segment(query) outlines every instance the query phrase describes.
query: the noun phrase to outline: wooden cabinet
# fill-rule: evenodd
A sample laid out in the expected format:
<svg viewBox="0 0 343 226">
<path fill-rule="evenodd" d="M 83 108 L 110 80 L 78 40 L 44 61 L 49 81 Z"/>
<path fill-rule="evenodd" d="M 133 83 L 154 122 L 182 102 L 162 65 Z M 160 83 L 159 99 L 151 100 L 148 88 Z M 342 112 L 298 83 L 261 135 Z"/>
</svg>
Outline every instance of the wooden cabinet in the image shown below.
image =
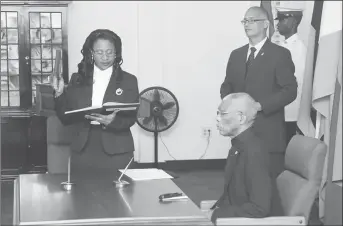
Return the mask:
<svg viewBox="0 0 343 226">
<path fill-rule="evenodd" d="M 9 117 L 2 117 L 1 122 L 1 166 L 2 170 L 14 172 L 17 171 L 21 171 L 24 169 L 26 162 L 26 158 L 28 142 L 27 130 L 30 118 L 26 117 L 15 118 Z"/>
<path fill-rule="evenodd" d="M 28 168 L 29 171 L 43 170 L 44 171 L 46 170 L 47 162 L 47 130 L 46 132 L 47 126 L 47 119 L 46 117 L 38 116 L 32 116 L 30 119 L 28 127 L 28 148 L 27 152 L 28 152 L 27 158 Z"/>
<path fill-rule="evenodd" d="M 46 168 L 47 162 L 46 126 L 46 117 L 34 116 L 28 116 L 26 117 L 1 117 L 1 166 L 2 174 L 6 175 L 10 175 L 39 170 L 44 172 Z"/>
<path fill-rule="evenodd" d="M 1 124 L 1 166 L 2 174 L 12 174 L 25 173 L 39 169 L 44 170 L 47 164 L 47 135 L 46 126 L 47 118 L 42 116 L 37 116 L 32 112 L 36 109 L 37 91 L 36 84 L 47 84 L 54 69 L 55 65 L 56 53 L 59 49 L 62 53 L 62 73 L 65 81 L 68 81 L 67 29 L 67 7 L 70 1 L 1 1 L 1 99 L 0 110 Z"/>
</svg>

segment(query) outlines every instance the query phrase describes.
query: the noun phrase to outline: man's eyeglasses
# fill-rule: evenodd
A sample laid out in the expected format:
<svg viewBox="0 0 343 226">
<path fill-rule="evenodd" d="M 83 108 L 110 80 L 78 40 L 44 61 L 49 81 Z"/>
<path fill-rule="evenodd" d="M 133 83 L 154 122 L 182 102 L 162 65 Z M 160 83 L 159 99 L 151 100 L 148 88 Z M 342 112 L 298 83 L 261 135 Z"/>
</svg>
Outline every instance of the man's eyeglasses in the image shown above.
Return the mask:
<svg viewBox="0 0 343 226">
<path fill-rule="evenodd" d="M 259 21 L 264 21 L 267 19 L 245 19 L 240 22 L 244 25 L 249 24 L 253 24 Z"/>
<path fill-rule="evenodd" d="M 240 111 L 235 111 L 227 112 L 223 112 L 217 111 L 217 116 L 223 117 L 221 116 L 227 115 L 233 113 L 238 113 L 242 114 L 242 112 Z"/>
<path fill-rule="evenodd" d="M 97 50 L 93 52 L 95 53 L 94 54 L 99 56 L 103 56 L 106 55 L 107 57 L 111 57 L 115 56 L 115 51 L 111 50 L 104 51 L 102 50 Z"/>
</svg>

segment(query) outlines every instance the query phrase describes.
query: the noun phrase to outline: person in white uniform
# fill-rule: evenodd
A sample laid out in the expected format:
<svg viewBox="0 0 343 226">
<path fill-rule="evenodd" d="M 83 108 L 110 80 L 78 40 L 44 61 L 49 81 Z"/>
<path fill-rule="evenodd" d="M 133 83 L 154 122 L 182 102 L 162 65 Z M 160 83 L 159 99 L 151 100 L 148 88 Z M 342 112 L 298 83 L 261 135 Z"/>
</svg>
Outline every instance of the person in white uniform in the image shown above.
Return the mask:
<svg viewBox="0 0 343 226">
<path fill-rule="evenodd" d="M 300 106 L 302 87 L 305 70 L 307 47 L 301 39 L 298 34 L 298 27 L 302 19 L 303 13 L 303 8 L 297 5 L 291 6 L 291 5 L 286 8 L 277 7 L 277 18 L 274 20 L 278 20 L 277 26 L 279 33 L 285 37 L 284 41 L 279 44 L 286 48 L 291 52 L 292 60 L 295 66 L 295 76 L 298 84 L 297 91 L 297 95 L 296 99 L 285 107 L 286 134 L 288 144 L 291 139 L 299 130 L 297 126 L 297 122 Z"/>
</svg>

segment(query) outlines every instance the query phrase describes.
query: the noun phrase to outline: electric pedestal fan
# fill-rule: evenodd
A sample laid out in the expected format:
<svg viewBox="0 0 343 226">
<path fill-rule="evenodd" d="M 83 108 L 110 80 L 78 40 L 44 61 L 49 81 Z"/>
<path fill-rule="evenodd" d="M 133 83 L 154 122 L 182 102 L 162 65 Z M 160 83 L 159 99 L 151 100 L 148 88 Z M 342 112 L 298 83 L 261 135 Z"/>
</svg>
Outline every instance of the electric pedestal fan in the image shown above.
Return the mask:
<svg viewBox="0 0 343 226">
<path fill-rule="evenodd" d="M 167 89 L 162 87 L 154 86 L 156 87 L 150 87 L 144 90 L 139 94 L 140 102 L 140 107 L 137 116 L 137 122 L 140 127 L 145 130 L 154 133 L 154 167 L 158 169 L 158 133 L 164 131 L 168 129 L 176 122 L 179 112 L 179 105 L 177 100 L 174 94 Z"/>
</svg>

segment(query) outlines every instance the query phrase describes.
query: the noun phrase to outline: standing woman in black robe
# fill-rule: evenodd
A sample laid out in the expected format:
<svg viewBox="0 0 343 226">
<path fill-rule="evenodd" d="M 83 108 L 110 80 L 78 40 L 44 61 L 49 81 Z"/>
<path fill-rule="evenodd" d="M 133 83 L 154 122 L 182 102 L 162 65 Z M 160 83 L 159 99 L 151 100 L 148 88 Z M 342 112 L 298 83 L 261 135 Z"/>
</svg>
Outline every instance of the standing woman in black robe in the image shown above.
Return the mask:
<svg viewBox="0 0 343 226">
<path fill-rule="evenodd" d="M 81 51 L 83 57 L 81 61 L 78 65 L 78 72 L 72 74 L 70 81 L 66 86 L 63 80 L 54 83 L 56 112 L 62 123 L 66 125 L 73 124 L 76 126 L 76 131 L 70 145 L 71 151 L 71 175 L 86 175 L 90 174 L 103 175 L 109 173 L 113 175 L 117 169 L 124 168 L 133 156 L 134 148 L 133 138 L 130 129 L 135 124 L 137 111 L 116 111 L 108 115 L 94 114 L 83 117 L 74 117 L 64 113 L 67 111 L 74 110 L 91 106 L 99 106 L 106 102 L 138 103 L 139 97 L 139 91 L 136 77 L 122 70 L 120 66 L 123 62 L 122 55 L 122 43 L 120 37 L 112 31 L 105 29 L 97 29 L 88 35 Z"/>
</svg>

